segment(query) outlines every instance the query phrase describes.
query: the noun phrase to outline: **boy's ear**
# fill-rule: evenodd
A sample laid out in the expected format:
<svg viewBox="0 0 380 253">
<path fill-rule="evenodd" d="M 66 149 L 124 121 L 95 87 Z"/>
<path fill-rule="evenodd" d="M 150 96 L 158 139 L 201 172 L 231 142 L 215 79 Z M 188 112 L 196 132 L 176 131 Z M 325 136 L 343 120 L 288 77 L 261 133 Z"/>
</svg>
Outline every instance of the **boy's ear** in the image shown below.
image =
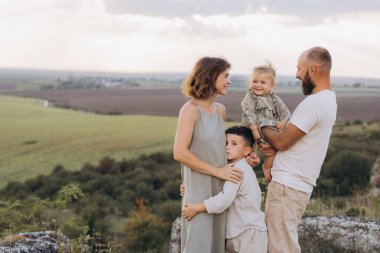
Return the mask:
<svg viewBox="0 0 380 253">
<path fill-rule="evenodd" d="M 252 151 L 252 147 L 245 147 L 244 150 L 244 155 L 245 157 L 249 155 Z"/>
</svg>

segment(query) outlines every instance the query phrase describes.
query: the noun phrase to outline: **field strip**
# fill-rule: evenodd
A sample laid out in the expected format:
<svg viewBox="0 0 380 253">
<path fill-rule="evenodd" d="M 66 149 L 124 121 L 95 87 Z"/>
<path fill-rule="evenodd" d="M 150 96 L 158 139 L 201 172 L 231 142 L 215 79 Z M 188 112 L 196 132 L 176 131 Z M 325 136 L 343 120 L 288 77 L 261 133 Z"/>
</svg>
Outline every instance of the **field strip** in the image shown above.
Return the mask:
<svg viewBox="0 0 380 253">
<path fill-rule="evenodd" d="M 0 96 L 0 148 L 1 155 L 0 160 L 0 187 L 10 180 L 23 180 L 38 174 L 48 174 L 58 163 L 71 171 L 79 169 L 87 162 L 95 164 L 102 158 L 108 156 L 118 159 L 136 157 L 142 154 L 147 154 L 160 151 L 171 151 L 173 143 L 177 119 L 173 117 L 143 116 L 139 115 L 117 116 L 98 115 L 91 113 L 86 113 L 56 108 L 44 107 L 39 99 L 30 99 Z"/>
</svg>

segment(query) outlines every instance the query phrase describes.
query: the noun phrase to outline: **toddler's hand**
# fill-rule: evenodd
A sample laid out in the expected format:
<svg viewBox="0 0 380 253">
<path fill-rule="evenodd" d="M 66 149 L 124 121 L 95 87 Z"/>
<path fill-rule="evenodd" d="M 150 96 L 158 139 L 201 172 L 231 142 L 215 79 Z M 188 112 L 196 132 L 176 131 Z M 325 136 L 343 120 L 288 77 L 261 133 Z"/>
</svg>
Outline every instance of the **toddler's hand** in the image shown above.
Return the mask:
<svg viewBox="0 0 380 253">
<path fill-rule="evenodd" d="M 261 139 L 261 135 L 258 133 L 256 134 L 254 134 L 254 138 L 256 141 Z"/>
<path fill-rule="evenodd" d="M 281 130 L 282 129 L 285 127 L 286 123 L 286 121 L 281 121 L 277 123 L 277 128 Z"/>
<path fill-rule="evenodd" d="M 259 130 L 257 126 L 253 124 L 251 124 L 250 127 L 251 130 L 255 140 L 257 140 L 261 139 L 261 136 Z"/>
</svg>

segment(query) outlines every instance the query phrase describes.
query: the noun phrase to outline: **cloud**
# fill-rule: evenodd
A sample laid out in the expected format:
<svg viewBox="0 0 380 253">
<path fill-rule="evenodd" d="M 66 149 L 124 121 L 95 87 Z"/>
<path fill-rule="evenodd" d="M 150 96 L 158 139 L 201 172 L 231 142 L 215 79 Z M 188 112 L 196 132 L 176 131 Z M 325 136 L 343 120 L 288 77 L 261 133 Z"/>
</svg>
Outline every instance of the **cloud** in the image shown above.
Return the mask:
<svg viewBox="0 0 380 253">
<path fill-rule="evenodd" d="M 334 6 L 337 1 L 331 0 L 331 5 L 324 0 L 319 1 L 318 7 L 313 1 L 247 1 L 243 0 L 229 1 L 191 0 L 175 1 L 164 0 L 158 1 L 148 1 L 82 0 L 50 0 L 38 1 L 20 0 L 0 1 L 0 29 L 4 35 L 0 43 L 2 54 L 0 61 L 0 67 L 22 67 L 111 71 L 188 71 L 199 57 L 206 55 L 215 56 L 224 56 L 232 62 L 234 72 L 249 73 L 252 67 L 269 59 L 277 68 L 279 74 L 294 74 L 297 57 L 302 50 L 319 44 L 329 49 L 333 55 L 335 75 L 379 76 L 378 53 L 380 49 L 380 34 L 375 32 L 380 25 L 380 18 L 377 5 L 362 6 L 364 2 L 358 2 L 356 6 L 349 0 L 337 11 Z M 304 2 L 308 2 L 307 9 Z M 323 10 L 328 5 L 332 6 Z"/>
<path fill-rule="evenodd" d="M 183 17 L 184 18 L 195 15 L 209 16 L 210 15 L 229 15 L 231 16 L 251 13 L 255 14 L 262 13 L 277 15 L 289 15 L 298 17 L 300 22 L 307 23 L 321 23 L 338 19 L 340 15 L 352 14 L 364 12 L 380 12 L 380 1 L 368 0 L 328 0 L 310 1 L 288 0 L 228 0 L 163 0 L 157 1 L 137 0 L 104 0 L 106 10 L 111 13 L 120 14 L 125 13 L 152 16 Z"/>
</svg>

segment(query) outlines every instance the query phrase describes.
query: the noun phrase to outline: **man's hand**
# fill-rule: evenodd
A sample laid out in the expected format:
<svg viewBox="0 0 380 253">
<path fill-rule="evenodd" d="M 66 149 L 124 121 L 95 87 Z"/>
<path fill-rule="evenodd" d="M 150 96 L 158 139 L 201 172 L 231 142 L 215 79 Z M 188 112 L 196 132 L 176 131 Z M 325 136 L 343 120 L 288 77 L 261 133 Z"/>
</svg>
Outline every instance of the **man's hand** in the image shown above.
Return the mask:
<svg viewBox="0 0 380 253">
<path fill-rule="evenodd" d="M 247 162 L 249 163 L 252 168 L 256 167 L 260 162 L 260 159 L 258 155 L 257 157 L 257 154 L 253 152 L 251 152 L 249 156 L 246 157 Z"/>
<path fill-rule="evenodd" d="M 267 144 L 260 143 L 259 146 L 260 150 L 264 155 L 268 157 L 269 156 L 273 156 L 277 153 L 276 149 L 274 149 L 271 145 Z"/>
</svg>

